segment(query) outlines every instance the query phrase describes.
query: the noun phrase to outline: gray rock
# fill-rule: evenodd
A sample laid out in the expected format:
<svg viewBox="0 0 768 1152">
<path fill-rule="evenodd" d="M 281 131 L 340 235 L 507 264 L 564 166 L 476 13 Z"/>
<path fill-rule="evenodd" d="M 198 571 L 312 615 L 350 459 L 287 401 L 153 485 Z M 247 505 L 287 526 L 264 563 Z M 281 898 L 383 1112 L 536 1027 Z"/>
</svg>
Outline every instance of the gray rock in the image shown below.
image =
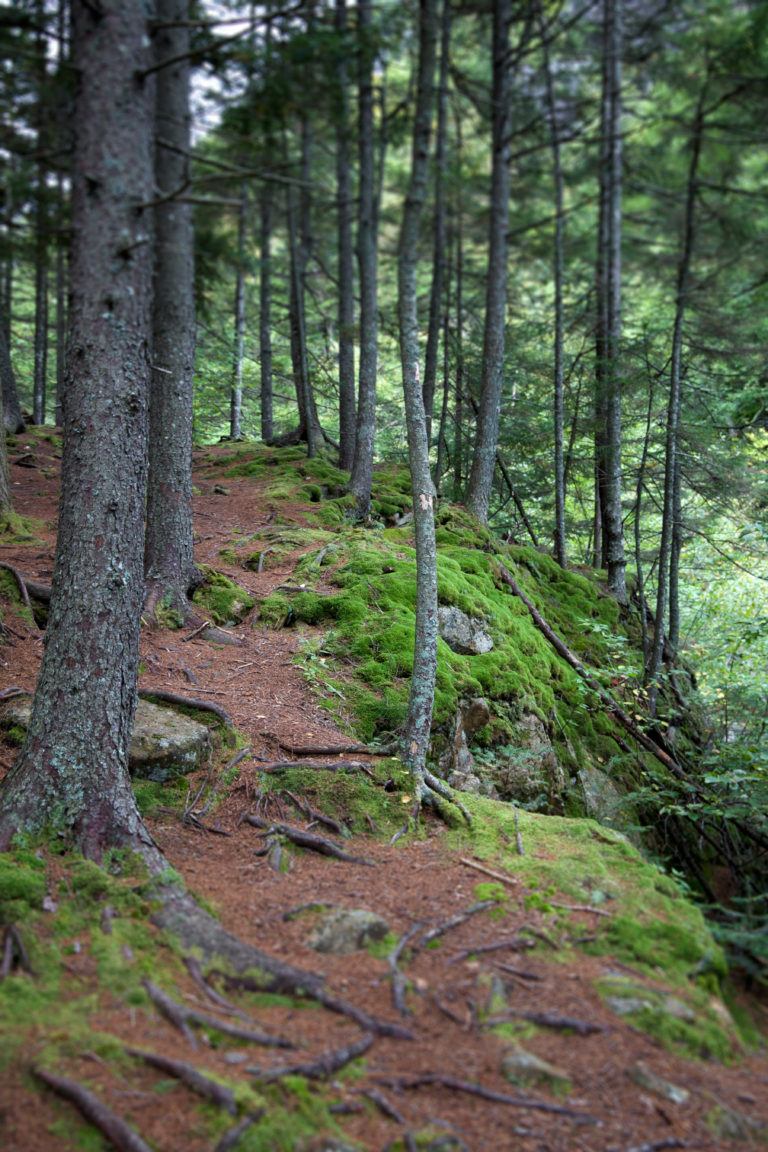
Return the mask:
<svg viewBox="0 0 768 1152">
<path fill-rule="evenodd" d="M 438 624 L 439 634 L 453 651 L 461 654 L 472 655 L 487 653 L 493 649 L 493 640 L 484 627 L 482 620 L 469 616 L 455 606 L 439 606 L 438 611 Z"/>
<path fill-rule="evenodd" d="M 766 1139 L 766 1129 L 764 1124 L 731 1107 L 718 1102 L 714 1108 L 709 1111 L 706 1118 L 706 1124 L 711 1133 L 718 1138 L 753 1143 L 756 1139 L 763 1143 Z"/>
<path fill-rule="evenodd" d="M 473 794 L 482 794 L 495 798 L 497 794 L 494 785 L 487 775 L 479 772 L 473 756 L 469 749 L 467 737 L 481 728 L 490 721 L 490 711 L 484 698 L 474 698 L 470 700 L 461 701 L 451 722 L 434 735 L 430 752 L 432 757 L 438 761 L 438 774 L 454 788 Z"/>
<path fill-rule="evenodd" d="M 690 1092 L 684 1088 L 680 1087 L 662 1079 L 640 1062 L 639 1062 L 626 1069 L 627 1076 L 641 1088 L 675 1104 L 682 1104 L 690 1098 Z"/>
<path fill-rule="evenodd" d="M 513 741 L 503 752 L 499 748 L 495 780 L 498 791 L 502 799 L 523 804 L 530 810 L 559 814 L 563 812 L 563 797 L 566 790 L 566 778 L 544 724 L 538 716 L 532 713 L 523 714 L 515 727 Z"/>
<path fill-rule="evenodd" d="M 501 1059 L 501 1070 L 504 1076 L 513 1083 L 524 1084 L 543 1084 L 555 1090 L 570 1091 L 571 1081 L 567 1073 L 518 1045 L 513 1045 L 506 1049 Z"/>
<path fill-rule="evenodd" d="M 389 931 L 388 923 L 377 915 L 364 909 L 337 908 L 323 915 L 316 924 L 308 936 L 307 942 L 310 947 L 321 953 L 342 955 L 366 948 L 369 944 L 383 939 Z"/>
<path fill-rule="evenodd" d="M 144 700 L 139 700 L 135 718 L 128 765 L 131 776 L 163 783 L 175 777 L 190 773 L 211 753 L 211 739 L 208 729 L 190 718 L 167 708 L 161 708 Z M 31 702 L 15 703 L 3 713 L 2 726 L 14 725 L 27 730 L 31 713 Z"/>
<path fill-rule="evenodd" d="M 622 813 L 622 799 L 621 794 L 607 774 L 593 766 L 585 766 L 579 770 L 578 775 L 584 798 L 586 815 L 607 826 L 621 829 L 626 822 Z"/>
</svg>

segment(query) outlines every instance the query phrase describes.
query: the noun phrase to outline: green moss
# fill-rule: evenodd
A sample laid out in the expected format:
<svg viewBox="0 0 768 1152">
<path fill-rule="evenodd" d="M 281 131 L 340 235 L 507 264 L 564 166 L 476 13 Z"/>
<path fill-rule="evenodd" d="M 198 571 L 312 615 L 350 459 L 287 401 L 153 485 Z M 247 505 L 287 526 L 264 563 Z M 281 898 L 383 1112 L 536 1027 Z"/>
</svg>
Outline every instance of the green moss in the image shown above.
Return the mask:
<svg viewBox="0 0 768 1152">
<path fill-rule="evenodd" d="M 24 922 L 32 912 L 41 909 L 46 890 L 46 881 L 44 867 L 31 853 L 18 852 L 0 855 L 0 924 L 8 924 Z"/>
<path fill-rule="evenodd" d="M 221 626 L 232 626 L 240 622 L 255 604 L 255 599 L 223 574 L 209 569 L 203 569 L 205 576 L 205 582 L 194 594 L 193 598 L 195 603 L 200 605 L 208 611 L 214 623 Z"/>
</svg>

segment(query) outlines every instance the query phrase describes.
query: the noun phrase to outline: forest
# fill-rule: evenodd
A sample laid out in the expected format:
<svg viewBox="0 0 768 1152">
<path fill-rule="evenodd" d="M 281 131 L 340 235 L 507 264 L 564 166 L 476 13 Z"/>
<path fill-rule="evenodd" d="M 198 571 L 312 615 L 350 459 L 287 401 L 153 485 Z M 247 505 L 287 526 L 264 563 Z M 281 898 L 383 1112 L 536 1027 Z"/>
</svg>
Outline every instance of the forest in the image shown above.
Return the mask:
<svg viewBox="0 0 768 1152">
<path fill-rule="evenodd" d="M 240 954 L 175 876 L 136 802 L 127 766 L 146 633 L 190 628 L 226 645 L 228 618 L 206 620 L 199 598 L 212 579 L 195 554 L 200 451 L 209 446 L 228 477 L 298 468 L 308 500 L 329 508 L 313 526 L 318 559 L 297 561 L 297 580 L 348 548 L 345 591 L 311 593 L 291 576 L 260 603 L 262 626 L 335 620 L 336 633 L 305 656 L 330 693 L 347 691 L 324 667 L 356 656 L 356 737 L 406 771 L 414 834 L 423 811 L 453 827 L 478 821 L 456 778 L 444 779 L 435 736 L 471 696 L 503 701 L 473 750 L 481 769 L 515 741 L 516 697 L 552 732 L 552 747 L 576 766 L 586 723 L 601 773 L 621 783 L 637 841 L 707 908 L 715 937 L 749 982 L 767 979 L 768 660 L 768 192 L 768 3 L 764 0 L 369 0 L 276 4 L 271 0 L 18 0 L 0 7 L 0 373 L 6 438 L 0 437 L 1 564 L 25 599 L 46 601 L 45 644 L 27 731 L 0 789 L 0 852 L 28 837 L 55 837 L 97 863 L 126 847 L 139 853 L 158 890 L 156 924 L 233 961 Z M 61 491 L 51 588 L 9 562 L 31 524 L 14 506 L 14 451 L 35 432 L 62 438 Z M 486 616 L 505 637 L 480 673 L 448 654 L 440 613 L 449 604 Z M 395 644 L 401 606 L 379 584 L 407 556 L 415 563 L 404 660 Z M 387 603 L 391 645 L 358 635 Z M 362 537 L 407 550 L 361 560 Z M 552 796 L 531 810 L 584 815 Z M 345 545 L 324 538 L 334 516 Z M 532 639 L 506 604 L 515 599 Z"/>
</svg>

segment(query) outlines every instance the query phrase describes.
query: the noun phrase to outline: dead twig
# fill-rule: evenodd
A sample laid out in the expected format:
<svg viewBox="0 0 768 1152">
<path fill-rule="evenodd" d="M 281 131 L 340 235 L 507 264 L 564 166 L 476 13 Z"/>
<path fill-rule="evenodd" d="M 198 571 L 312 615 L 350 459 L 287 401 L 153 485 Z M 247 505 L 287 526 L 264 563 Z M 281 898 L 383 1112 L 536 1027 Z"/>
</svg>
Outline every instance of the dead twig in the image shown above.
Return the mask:
<svg viewBox="0 0 768 1152">
<path fill-rule="evenodd" d="M 213 1102 L 219 1107 L 234 1116 L 238 1113 L 233 1090 L 202 1073 L 191 1064 L 165 1057 L 161 1055 L 132 1048 L 125 1048 L 128 1055 L 140 1060 L 174 1077 L 198 1095 Z"/>
<path fill-rule="evenodd" d="M 235 1148 L 246 1131 L 263 1116 L 266 1109 L 262 1108 L 255 1112 L 251 1113 L 246 1116 L 227 1133 L 220 1140 L 215 1147 L 214 1152 L 230 1152 Z"/>
<path fill-rule="evenodd" d="M 120 1152 L 151 1152 L 149 1145 L 124 1121 L 99 1100 L 94 1094 L 78 1083 L 40 1068 L 32 1067 L 32 1074 L 60 1096 L 72 1103 L 85 1118 Z"/>
<path fill-rule="evenodd" d="M 519 827 L 519 820 L 517 808 L 513 805 L 516 844 L 517 854 L 521 857 L 525 855 L 522 838 Z"/>
<path fill-rule="evenodd" d="M 573 905 L 547 900 L 547 904 L 551 907 L 571 911 L 579 911 L 592 913 L 596 915 L 609 917 L 613 914 L 609 910 L 605 910 L 591 905 Z"/>
<path fill-rule="evenodd" d="M 368 860 L 358 857 L 346 852 L 332 841 L 324 837 L 306 831 L 284 823 L 267 821 L 251 814 L 246 814 L 244 818 L 246 822 L 257 828 L 282 835 L 296 845 L 342 861 L 358 863 L 367 866 L 375 866 L 375 861 Z"/>
<path fill-rule="evenodd" d="M 203 711 L 208 711 L 216 715 L 230 728 L 235 728 L 233 720 L 226 711 L 217 704 L 196 698 L 188 697 L 158 689 L 141 689 L 138 694 L 141 699 L 150 699 L 154 698 L 169 703 L 192 708 Z"/>
<path fill-rule="evenodd" d="M 465 948 L 446 961 L 448 965 L 460 962 L 472 956 L 504 949 L 510 949 L 514 951 L 522 951 L 535 947 L 535 941 L 524 937 L 516 936 L 506 940 L 499 941 L 489 944 Z"/>
<path fill-rule="evenodd" d="M 33 623 L 34 621 L 34 614 L 27 586 L 27 582 L 20 572 L 14 566 L 7 562 L 0 561 L 0 568 L 4 569 L 10 572 L 16 581 L 23 602 L 32 615 Z"/>
<path fill-rule="evenodd" d="M 286 1076 L 301 1076 L 311 1079 L 321 1079 L 326 1078 L 369 1050 L 375 1039 L 373 1033 L 367 1032 L 358 1041 L 323 1054 L 315 1061 L 293 1064 L 265 1070 L 255 1066 L 246 1067 L 246 1071 L 266 1083 L 273 1082 Z"/>
<path fill-rule="evenodd" d="M 388 756 L 392 754 L 393 746 L 373 746 L 357 744 L 338 746 L 312 745 L 295 745 L 276 739 L 277 746 L 291 755 L 296 757 L 335 755 L 349 755 L 364 754 L 374 756 Z M 270 738 L 272 733 L 260 733 L 265 737 Z"/>
<path fill-rule="evenodd" d="M 311 823 L 315 822 L 320 823 L 329 828 L 338 835 L 344 836 L 344 828 L 339 822 L 316 809 L 304 798 L 301 798 L 286 790 L 282 794 L 290 799 L 299 810 L 306 818 Z"/>
<path fill-rule="evenodd" d="M 361 1094 L 370 1100 L 379 1110 L 384 1116 L 401 1124 L 406 1124 L 405 1117 L 399 1112 L 397 1108 L 393 1105 L 376 1089 L 364 1089 Z"/>
<path fill-rule="evenodd" d="M 277 761 L 259 764 L 259 771 L 275 774 L 287 770 L 302 768 L 318 771 L 338 771 L 344 769 L 362 771 L 373 778 L 374 774 L 369 765 L 358 761 L 321 762 L 313 761 Z"/>
</svg>

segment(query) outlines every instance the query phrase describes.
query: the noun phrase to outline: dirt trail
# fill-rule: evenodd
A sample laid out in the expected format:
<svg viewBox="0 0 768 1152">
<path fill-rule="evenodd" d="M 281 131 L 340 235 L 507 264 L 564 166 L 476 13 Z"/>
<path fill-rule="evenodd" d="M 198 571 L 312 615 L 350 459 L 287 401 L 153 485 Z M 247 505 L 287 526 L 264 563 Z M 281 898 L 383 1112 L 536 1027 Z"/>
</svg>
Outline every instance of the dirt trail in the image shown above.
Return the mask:
<svg viewBox="0 0 768 1152">
<path fill-rule="evenodd" d="M 553 930 L 549 917 L 524 906 L 524 893 L 511 884 L 504 917 L 480 910 L 452 928 L 449 920 L 477 903 L 476 886 L 485 878 L 446 846 L 443 826 L 428 820 L 425 839 L 387 846 L 364 834 L 346 842 L 347 851 L 375 861 L 375 868 L 296 852 L 291 872 L 276 873 L 256 851 L 262 844 L 258 830 L 239 821 L 259 796 L 259 763 L 287 758 L 285 746 L 347 744 L 350 737 L 319 704 L 292 660 L 303 641 L 295 630 L 264 630 L 249 617 L 235 631 L 243 643 L 219 647 L 174 631 L 143 631 L 141 687 L 206 698 L 224 707 L 252 747 L 235 785 L 212 818 L 216 833 L 182 824 L 177 813 L 160 814 L 151 824 L 159 845 L 196 894 L 213 907 L 227 928 L 270 954 L 325 975 L 331 990 L 372 1015 L 412 1028 L 413 1040 L 377 1037 L 357 1075 L 334 1074 L 316 1093 L 336 1104 L 335 1118 L 346 1139 L 377 1152 L 433 1126 L 436 1148 L 513 1149 L 523 1152 L 623 1152 L 685 1147 L 703 1152 L 732 1146 L 728 1137 L 711 1133 L 712 1119 L 730 1108 L 741 1118 L 747 1145 L 755 1135 L 748 1122 L 768 1124 L 768 1062 L 763 1053 L 742 1055 L 730 1066 L 673 1056 L 607 1008 L 592 984 L 613 962 L 572 952 L 566 962 L 542 939 Z M 90 949 L 67 947 L 64 996 L 91 994 L 88 1023 L 93 1032 L 107 1032 L 132 1048 L 157 1052 L 245 1085 L 254 1083 L 248 1067 L 271 1069 L 309 1062 L 360 1040 L 361 1030 L 352 1020 L 320 1008 L 278 1000 L 259 1005 L 258 1027 L 297 1044 L 297 1052 L 229 1043 L 193 1045 L 150 1007 L 133 1008 L 123 997 L 101 994 Z M 161 1152 L 211 1152 L 217 1143 L 196 1095 L 141 1063 L 111 1061 L 74 1044 L 59 1071 L 85 1083 Z M 220 550 L 268 523 L 271 511 L 257 480 L 218 477 L 208 462 L 196 470 L 197 561 L 220 569 L 259 596 L 289 579 L 298 553 L 255 573 L 220 558 Z M 40 1056 L 43 1029 L 10 1068 L 4 1068 L 0 1085 L 0 1148 L 13 1152 L 44 1152 L 87 1147 L 74 1132 L 71 1107 L 33 1084 L 25 1071 Z M 0 544 L 0 558 L 36 580 L 51 580 L 59 464 L 56 445 L 28 434 L 10 454 L 15 511 L 45 523 L 41 539 Z M 364 950 L 345 956 L 320 955 L 306 943 L 312 917 L 286 918 L 286 913 L 319 902 L 378 912 L 397 938 L 414 932 L 401 967 L 409 982 L 406 1017 L 393 1004 L 392 968 L 387 959 Z M 499 1007 L 520 1026 L 531 1012 L 581 1021 L 588 1030 L 542 1027 L 523 1041 L 526 1049 L 564 1071 L 571 1088 L 514 1085 L 501 1074 L 501 1058 L 513 1039 L 490 1031 L 483 1017 Z M 33 691 L 43 638 L 11 612 L 7 644 L 0 649 L 0 692 L 12 685 Z M 269 1108 L 278 1108 L 279 1088 L 266 1092 L 267 1113 L 236 1146 L 244 1149 L 331 1148 L 313 1128 L 311 1102 L 291 1138 L 269 1129 Z M 689 1094 L 680 1104 L 629 1077 L 638 1064 Z M 176 999 L 213 1015 L 216 1008 L 192 977 L 180 979 Z M 278 816 L 306 825 L 287 798 Z M 426 930 L 442 926 L 437 947 L 422 941 Z M 0 743 L 0 766 L 9 767 L 15 750 Z M 586 911 L 578 916 L 588 936 L 597 915 Z"/>
</svg>

